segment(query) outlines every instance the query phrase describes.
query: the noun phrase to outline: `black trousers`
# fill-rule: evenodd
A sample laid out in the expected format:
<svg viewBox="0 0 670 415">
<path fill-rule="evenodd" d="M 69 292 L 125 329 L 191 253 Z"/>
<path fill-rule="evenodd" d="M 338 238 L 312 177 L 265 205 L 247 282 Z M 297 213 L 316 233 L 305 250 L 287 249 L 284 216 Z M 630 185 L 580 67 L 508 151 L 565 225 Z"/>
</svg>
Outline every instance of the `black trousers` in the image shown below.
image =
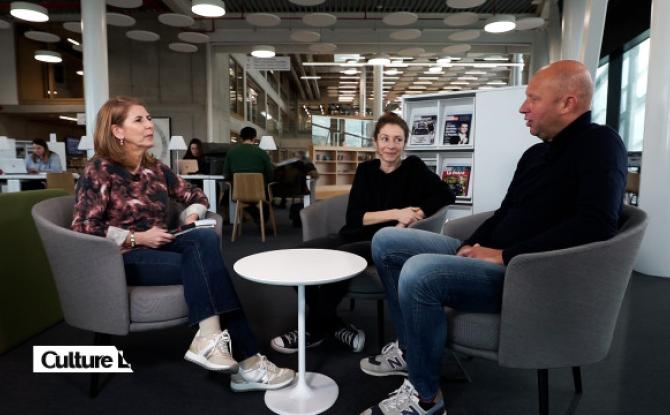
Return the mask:
<svg viewBox="0 0 670 415">
<path fill-rule="evenodd" d="M 308 314 L 306 320 L 306 328 L 313 340 L 319 339 L 334 331 L 343 324 L 336 312 L 337 307 L 348 291 L 350 280 L 343 280 L 335 283 L 305 287 L 305 297 L 308 308 Z M 367 263 L 372 265 L 371 241 L 354 241 L 339 234 L 331 234 L 327 236 L 307 241 L 300 245 L 299 248 L 310 248 L 333 249 L 354 253 L 366 259 Z"/>
</svg>

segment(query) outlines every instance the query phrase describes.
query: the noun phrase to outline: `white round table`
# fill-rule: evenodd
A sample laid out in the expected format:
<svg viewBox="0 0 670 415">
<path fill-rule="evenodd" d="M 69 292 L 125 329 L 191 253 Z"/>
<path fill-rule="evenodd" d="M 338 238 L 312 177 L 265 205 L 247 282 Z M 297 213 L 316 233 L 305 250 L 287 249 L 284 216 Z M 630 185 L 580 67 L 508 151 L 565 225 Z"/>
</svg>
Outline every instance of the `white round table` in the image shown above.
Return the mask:
<svg viewBox="0 0 670 415">
<path fill-rule="evenodd" d="M 260 283 L 276 285 L 298 286 L 298 347 L 299 367 L 297 382 L 286 388 L 265 392 L 265 403 L 270 410 L 281 415 L 312 415 L 321 413 L 332 407 L 338 396 L 338 387 L 334 380 L 322 374 L 305 371 L 305 285 L 315 285 L 336 282 L 350 278 L 362 272 L 367 266 L 366 260 L 360 256 L 346 252 L 326 249 L 286 249 L 264 252 L 248 256 L 237 261 L 234 265 L 235 272 L 243 278 Z"/>
</svg>

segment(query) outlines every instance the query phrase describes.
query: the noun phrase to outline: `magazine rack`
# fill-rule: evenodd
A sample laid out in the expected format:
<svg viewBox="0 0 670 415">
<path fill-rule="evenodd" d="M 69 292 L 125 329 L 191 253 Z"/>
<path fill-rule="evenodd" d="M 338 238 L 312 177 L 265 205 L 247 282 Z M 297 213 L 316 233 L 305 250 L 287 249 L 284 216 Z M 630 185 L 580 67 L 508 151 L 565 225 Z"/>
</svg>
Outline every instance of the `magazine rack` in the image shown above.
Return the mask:
<svg viewBox="0 0 670 415">
<path fill-rule="evenodd" d="M 406 96 L 402 98 L 403 117 L 411 128 L 405 155 L 417 155 L 444 180 L 448 182 L 457 195 L 456 205 L 448 211 L 448 218 L 455 218 L 498 208 L 510 183 L 519 158 L 527 148 L 540 141 L 531 136 L 518 110 L 525 98 L 525 86 L 473 91 L 449 92 Z"/>
</svg>

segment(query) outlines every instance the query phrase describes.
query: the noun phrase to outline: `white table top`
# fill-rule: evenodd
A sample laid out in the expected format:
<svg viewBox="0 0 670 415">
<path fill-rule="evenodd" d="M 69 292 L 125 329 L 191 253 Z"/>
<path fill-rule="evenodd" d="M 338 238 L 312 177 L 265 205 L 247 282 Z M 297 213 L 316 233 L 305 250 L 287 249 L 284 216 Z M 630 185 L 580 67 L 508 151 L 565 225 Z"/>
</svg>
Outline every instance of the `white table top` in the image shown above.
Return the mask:
<svg viewBox="0 0 670 415">
<path fill-rule="evenodd" d="M 235 272 L 244 278 L 253 281 L 267 284 L 292 286 L 299 285 L 315 285 L 348 279 L 362 272 L 367 266 L 367 260 L 357 255 L 342 251 L 323 249 L 283 249 L 264 252 L 248 256 L 237 261 L 234 265 Z"/>
<path fill-rule="evenodd" d="M 24 180 L 39 179 L 43 180 L 46 179 L 47 175 L 46 173 L 37 173 L 33 174 L 21 173 L 6 173 L 1 175 L 0 174 L 0 179 L 9 180 Z"/>
<path fill-rule="evenodd" d="M 179 175 L 183 178 L 186 179 L 207 180 L 223 180 L 225 177 L 222 175 L 213 175 L 193 174 L 190 174 L 186 175 Z"/>
</svg>

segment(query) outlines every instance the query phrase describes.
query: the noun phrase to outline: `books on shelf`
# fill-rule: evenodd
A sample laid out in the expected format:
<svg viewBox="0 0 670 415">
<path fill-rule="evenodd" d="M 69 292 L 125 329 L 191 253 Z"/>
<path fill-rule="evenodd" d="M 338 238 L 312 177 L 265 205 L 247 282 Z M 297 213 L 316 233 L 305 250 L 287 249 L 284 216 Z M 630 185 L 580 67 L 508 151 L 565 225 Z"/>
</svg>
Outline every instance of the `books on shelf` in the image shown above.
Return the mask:
<svg viewBox="0 0 670 415">
<path fill-rule="evenodd" d="M 435 140 L 437 121 L 437 115 L 421 111 L 417 111 L 412 115 L 410 136 L 407 144 L 411 146 L 416 145 L 420 146 L 425 145 L 429 146 L 432 145 L 436 145 Z"/>
<path fill-rule="evenodd" d="M 466 114 L 445 114 L 445 121 L 442 145 L 470 145 L 470 138 L 472 119 L 472 113 Z"/>
<path fill-rule="evenodd" d="M 470 160 L 454 159 L 445 159 L 443 164 L 441 176 L 443 181 L 447 184 L 456 197 L 460 199 L 472 199 L 472 183 L 471 179 L 472 175 L 472 164 Z"/>
<path fill-rule="evenodd" d="M 169 233 L 174 234 L 172 235 L 178 236 L 192 231 L 197 229 L 204 228 L 214 228 L 216 224 L 216 219 L 200 219 L 202 220 L 197 220 L 190 224 L 186 225 L 182 225 L 175 229 L 170 230 Z"/>
</svg>

